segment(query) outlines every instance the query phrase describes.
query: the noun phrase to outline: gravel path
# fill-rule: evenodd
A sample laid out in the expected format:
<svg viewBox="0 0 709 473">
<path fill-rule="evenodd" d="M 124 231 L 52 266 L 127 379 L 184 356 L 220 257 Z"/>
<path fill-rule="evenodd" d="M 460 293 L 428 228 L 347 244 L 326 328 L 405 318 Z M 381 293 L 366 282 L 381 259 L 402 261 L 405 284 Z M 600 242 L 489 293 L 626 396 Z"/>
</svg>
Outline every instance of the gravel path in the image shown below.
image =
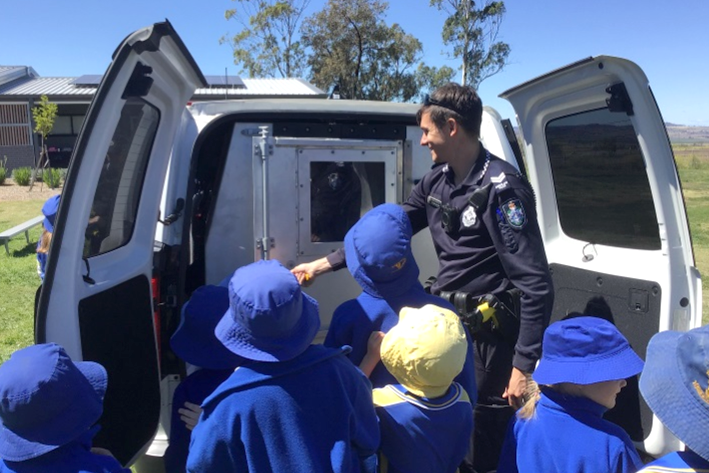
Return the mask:
<svg viewBox="0 0 709 473">
<path fill-rule="evenodd" d="M 40 182 L 35 184 L 30 192 L 29 186 L 18 186 L 12 179 L 8 178 L 0 187 L 0 202 L 11 201 L 22 201 L 39 200 L 43 201 L 54 195 L 61 193 L 61 188 L 55 189 L 49 189 L 47 185 Z"/>
</svg>

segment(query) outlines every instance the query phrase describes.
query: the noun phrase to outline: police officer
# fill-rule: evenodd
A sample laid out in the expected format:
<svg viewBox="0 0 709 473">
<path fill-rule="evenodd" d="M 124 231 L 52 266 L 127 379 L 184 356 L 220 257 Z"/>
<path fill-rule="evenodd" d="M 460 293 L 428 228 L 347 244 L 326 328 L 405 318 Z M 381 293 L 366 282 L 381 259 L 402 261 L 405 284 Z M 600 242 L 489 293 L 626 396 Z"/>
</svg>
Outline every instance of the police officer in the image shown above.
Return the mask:
<svg viewBox="0 0 709 473">
<path fill-rule="evenodd" d="M 495 470 L 508 419 L 523 402 L 528 378 L 540 356 L 543 332 L 549 321 L 553 300 L 552 282 L 537 220 L 534 193 L 525 178 L 511 165 L 489 153 L 479 141 L 482 116 L 482 102 L 473 88 L 452 83 L 443 86 L 426 98 L 416 117 L 423 133 L 420 144 L 429 148 L 434 166 L 416 186 L 403 206 L 411 221 L 414 233 L 429 226 L 439 261 L 437 278 L 430 288 L 432 293 L 447 296 L 458 293 L 471 296 L 495 295 L 509 308 L 519 301 L 519 327 L 514 330 L 516 340 L 505 339 L 503 332 L 487 323 L 475 333 L 476 369 L 478 400 L 475 409 L 474 450 L 461 467 L 461 471 L 482 473 Z M 294 267 L 293 272 L 300 280 L 309 283 L 320 274 L 344 267 L 344 249 L 320 259 Z"/>
</svg>

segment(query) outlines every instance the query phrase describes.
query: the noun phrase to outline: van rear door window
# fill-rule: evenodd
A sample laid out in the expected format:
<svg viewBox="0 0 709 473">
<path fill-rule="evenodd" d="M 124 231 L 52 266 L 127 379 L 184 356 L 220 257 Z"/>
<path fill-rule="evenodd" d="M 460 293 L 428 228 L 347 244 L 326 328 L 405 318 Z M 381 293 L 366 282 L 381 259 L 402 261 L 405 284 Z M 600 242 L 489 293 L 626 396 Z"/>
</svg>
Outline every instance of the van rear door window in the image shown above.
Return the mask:
<svg viewBox="0 0 709 473">
<path fill-rule="evenodd" d="M 545 131 L 554 183 L 561 227 L 565 234 L 573 238 L 598 244 L 632 249 L 655 250 L 661 247 L 657 218 L 642 153 L 632 123 L 626 114 L 612 113 L 607 109 L 598 109 L 557 119 L 549 122 Z"/>
<path fill-rule="evenodd" d="M 109 252 L 126 244 L 131 238 L 135 223 L 145 172 L 159 121 L 159 113 L 156 108 L 144 101 L 136 98 L 129 98 L 123 106 L 118 124 L 113 134 L 112 141 L 104 161 L 85 234 L 84 257 L 89 257 Z"/>
</svg>

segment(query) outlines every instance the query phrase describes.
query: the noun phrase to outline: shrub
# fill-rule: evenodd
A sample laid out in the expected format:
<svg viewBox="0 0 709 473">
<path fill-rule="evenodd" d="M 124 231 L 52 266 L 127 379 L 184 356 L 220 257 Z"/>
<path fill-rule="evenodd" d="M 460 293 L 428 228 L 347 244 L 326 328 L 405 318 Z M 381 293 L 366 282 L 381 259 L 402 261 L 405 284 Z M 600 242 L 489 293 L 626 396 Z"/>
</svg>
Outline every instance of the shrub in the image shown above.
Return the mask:
<svg viewBox="0 0 709 473">
<path fill-rule="evenodd" d="M 695 155 L 693 154 L 691 159 L 690 162 L 690 166 L 688 166 L 692 169 L 701 169 L 702 167 L 702 163 L 700 159 Z"/>
<path fill-rule="evenodd" d="M 25 186 L 29 185 L 30 180 L 31 176 L 31 167 L 21 167 L 13 170 L 12 177 L 16 184 L 21 186 Z"/>
<path fill-rule="evenodd" d="M 61 183 L 62 174 L 60 169 L 48 168 L 43 171 L 43 175 L 42 177 L 44 182 L 52 189 L 57 188 Z"/>
</svg>

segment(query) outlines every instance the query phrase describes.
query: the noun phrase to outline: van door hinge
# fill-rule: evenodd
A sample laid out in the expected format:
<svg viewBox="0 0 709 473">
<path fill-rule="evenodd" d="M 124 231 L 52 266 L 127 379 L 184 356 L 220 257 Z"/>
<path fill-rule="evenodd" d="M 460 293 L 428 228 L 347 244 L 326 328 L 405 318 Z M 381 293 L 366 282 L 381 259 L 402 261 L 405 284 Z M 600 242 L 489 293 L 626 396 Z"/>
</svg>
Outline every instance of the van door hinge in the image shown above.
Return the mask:
<svg viewBox="0 0 709 473">
<path fill-rule="evenodd" d="M 606 103 L 610 112 L 615 113 L 620 112 L 625 113 L 629 116 L 633 116 L 634 112 L 633 105 L 626 88 L 623 82 L 621 82 L 607 87 L 606 92 L 610 94 L 610 97 L 606 98 Z"/>
<path fill-rule="evenodd" d="M 152 67 L 145 65 L 140 62 L 138 62 L 135 67 L 127 84 L 122 96 L 124 100 L 131 97 L 143 97 L 147 96 L 152 86 L 154 81 L 150 76 L 153 71 Z"/>
<path fill-rule="evenodd" d="M 261 238 L 256 240 L 256 248 L 261 251 L 264 247 L 264 242 L 269 242 L 269 248 L 275 248 L 275 240 L 272 236 L 271 238 Z"/>
<path fill-rule="evenodd" d="M 167 295 L 169 296 L 165 296 L 164 300 L 156 305 L 160 307 L 176 308 L 177 306 L 177 297 L 174 295 Z"/>
<path fill-rule="evenodd" d="M 245 129 L 241 130 L 241 134 L 244 136 L 251 137 L 259 136 L 261 131 L 257 128 L 248 128 L 250 129 Z"/>
</svg>

